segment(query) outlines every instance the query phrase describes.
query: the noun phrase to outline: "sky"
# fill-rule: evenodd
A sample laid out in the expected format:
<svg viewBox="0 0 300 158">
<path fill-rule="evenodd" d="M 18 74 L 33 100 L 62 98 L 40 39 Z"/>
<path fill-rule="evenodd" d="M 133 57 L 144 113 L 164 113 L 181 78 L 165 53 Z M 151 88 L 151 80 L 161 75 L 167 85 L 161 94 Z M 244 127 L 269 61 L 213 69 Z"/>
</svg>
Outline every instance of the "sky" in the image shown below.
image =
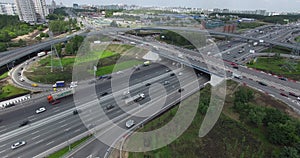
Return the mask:
<svg viewBox="0 0 300 158">
<path fill-rule="evenodd" d="M 268 11 L 293 12 L 300 12 L 300 0 L 54 0 L 58 5 L 61 1 L 65 6 L 72 6 L 73 3 L 82 4 L 94 4 L 98 5 L 119 4 L 129 4 L 129 5 L 133 4 L 141 6 L 156 6 L 187 7 L 200 8 L 207 9 L 220 8 L 222 9 L 227 8 L 233 10 L 252 10 L 263 9 Z M 12 2 L 15 0 L 0 0 L 0 2 Z M 47 4 L 51 2 L 51 0 L 46 0 Z"/>
</svg>

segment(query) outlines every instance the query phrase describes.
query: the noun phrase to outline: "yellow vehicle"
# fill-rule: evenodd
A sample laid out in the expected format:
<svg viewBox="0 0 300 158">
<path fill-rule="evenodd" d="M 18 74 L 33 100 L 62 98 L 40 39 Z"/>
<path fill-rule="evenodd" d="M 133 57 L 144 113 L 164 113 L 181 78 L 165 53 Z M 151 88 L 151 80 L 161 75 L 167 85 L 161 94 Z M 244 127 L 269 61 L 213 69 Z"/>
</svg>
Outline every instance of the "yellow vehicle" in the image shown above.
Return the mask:
<svg viewBox="0 0 300 158">
<path fill-rule="evenodd" d="M 38 87 L 38 84 L 34 83 L 30 85 L 33 87 Z"/>
</svg>

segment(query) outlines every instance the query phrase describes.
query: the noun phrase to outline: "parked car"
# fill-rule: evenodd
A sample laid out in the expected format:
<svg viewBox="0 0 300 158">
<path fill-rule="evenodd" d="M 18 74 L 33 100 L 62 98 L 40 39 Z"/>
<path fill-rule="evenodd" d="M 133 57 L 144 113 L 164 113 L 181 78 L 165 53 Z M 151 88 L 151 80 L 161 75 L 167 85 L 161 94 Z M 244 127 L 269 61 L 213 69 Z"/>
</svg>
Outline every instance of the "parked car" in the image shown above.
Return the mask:
<svg viewBox="0 0 300 158">
<path fill-rule="evenodd" d="M 285 97 L 287 97 L 289 96 L 284 93 L 281 93 L 279 94 Z"/>
</svg>

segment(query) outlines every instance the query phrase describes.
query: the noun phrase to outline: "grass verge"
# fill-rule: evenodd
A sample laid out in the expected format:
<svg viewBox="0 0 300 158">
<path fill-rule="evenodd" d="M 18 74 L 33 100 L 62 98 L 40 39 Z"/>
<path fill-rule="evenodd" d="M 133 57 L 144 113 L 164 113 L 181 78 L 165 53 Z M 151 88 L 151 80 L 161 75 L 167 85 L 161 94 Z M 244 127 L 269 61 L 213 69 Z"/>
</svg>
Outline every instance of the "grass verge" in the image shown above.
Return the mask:
<svg viewBox="0 0 300 158">
<path fill-rule="evenodd" d="M 68 146 L 66 147 L 65 147 L 54 153 L 48 156 L 47 158 L 59 158 L 68 153 L 69 151 L 69 146 Z M 82 138 L 82 139 L 75 142 L 70 145 L 71 149 L 71 150 L 75 148 L 86 141 L 93 136 L 89 136 Z"/>
<path fill-rule="evenodd" d="M 105 75 L 108 74 L 112 74 L 110 73 L 115 72 L 127 69 L 132 67 L 138 65 L 142 64 L 144 62 L 137 60 L 128 60 L 130 61 L 125 61 L 117 64 L 101 67 L 97 70 L 96 75 L 99 76 Z"/>
<path fill-rule="evenodd" d="M 173 142 L 162 148 L 152 151 L 135 153 L 137 152 L 123 152 L 121 157 L 135 158 L 156 157 L 171 158 L 175 157 L 179 158 L 192 157 L 204 158 L 211 157 L 222 157 L 226 158 L 239 157 L 278 157 L 279 153 L 283 148 L 283 146 L 271 144 L 267 138 L 266 129 L 254 126 L 241 120 L 239 114 L 233 110 L 235 96 L 235 92 L 239 90 L 241 87 L 238 83 L 231 81 L 227 81 L 227 95 L 221 116 L 210 132 L 206 136 L 201 138 L 198 136 L 200 127 L 206 111 L 205 105 L 209 103 L 210 90 L 207 87 L 200 92 L 201 94 L 200 102 L 193 100 L 193 96 L 182 102 L 185 107 L 194 104 L 199 104 L 197 113 L 192 123 L 186 131 L 178 138 Z M 280 110 L 282 113 L 292 111 L 288 106 L 265 94 L 254 90 L 250 90 L 254 92 L 254 98 L 248 103 L 258 107 L 265 107 L 267 108 L 272 107 Z M 149 131 L 157 129 L 167 123 L 173 118 L 177 111 L 177 108 L 175 107 L 147 124 L 138 130 L 139 132 L 144 131 Z M 155 139 L 154 135 L 152 138 Z"/>
<path fill-rule="evenodd" d="M 247 66 L 253 68 L 277 75 L 282 76 L 296 80 L 300 80 L 300 60 L 296 61 L 296 64 L 291 63 L 291 61 L 292 59 L 281 58 L 277 58 L 259 57 L 255 63 L 248 64 Z"/>
<path fill-rule="evenodd" d="M 271 50 L 271 48 L 266 49 L 261 52 L 265 53 L 269 53 L 267 52 L 275 53 L 290 54 L 291 54 L 292 50 L 291 49 L 279 46 L 274 46 Z"/>
<path fill-rule="evenodd" d="M 4 79 L 8 77 L 8 72 L 3 73 L 5 74 L 0 75 L 0 80 Z"/>
<path fill-rule="evenodd" d="M 0 95 L 0 99 L 11 98 L 15 96 L 19 96 L 23 94 L 27 94 L 30 92 L 27 90 L 22 89 L 12 86 L 14 85 L 7 84 L 2 85 L 4 86 L 0 86 L 1 90 Z"/>
</svg>

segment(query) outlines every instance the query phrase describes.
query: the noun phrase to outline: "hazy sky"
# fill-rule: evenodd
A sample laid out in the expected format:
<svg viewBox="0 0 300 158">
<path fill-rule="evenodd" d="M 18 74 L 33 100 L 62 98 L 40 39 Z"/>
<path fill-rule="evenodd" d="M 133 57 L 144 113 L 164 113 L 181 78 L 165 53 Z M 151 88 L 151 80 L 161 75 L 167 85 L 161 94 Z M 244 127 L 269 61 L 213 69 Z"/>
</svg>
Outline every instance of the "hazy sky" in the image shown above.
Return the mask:
<svg viewBox="0 0 300 158">
<path fill-rule="evenodd" d="M 202 8 L 212 9 L 213 8 L 225 8 L 237 10 L 248 10 L 265 9 L 269 11 L 295 11 L 300 12 L 300 0 L 55 0 L 57 4 L 62 3 L 67 6 L 72 6 L 73 3 L 84 4 L 96 4 L 100 5 L 115 4 L 132 4 L 144 6 L 174 6 Z M 0 2 L 13 2 L 13 0 L 0 0 Z M 51 0 L 46 0 L 47 4 L 51 2 Z"/>
</svg>

